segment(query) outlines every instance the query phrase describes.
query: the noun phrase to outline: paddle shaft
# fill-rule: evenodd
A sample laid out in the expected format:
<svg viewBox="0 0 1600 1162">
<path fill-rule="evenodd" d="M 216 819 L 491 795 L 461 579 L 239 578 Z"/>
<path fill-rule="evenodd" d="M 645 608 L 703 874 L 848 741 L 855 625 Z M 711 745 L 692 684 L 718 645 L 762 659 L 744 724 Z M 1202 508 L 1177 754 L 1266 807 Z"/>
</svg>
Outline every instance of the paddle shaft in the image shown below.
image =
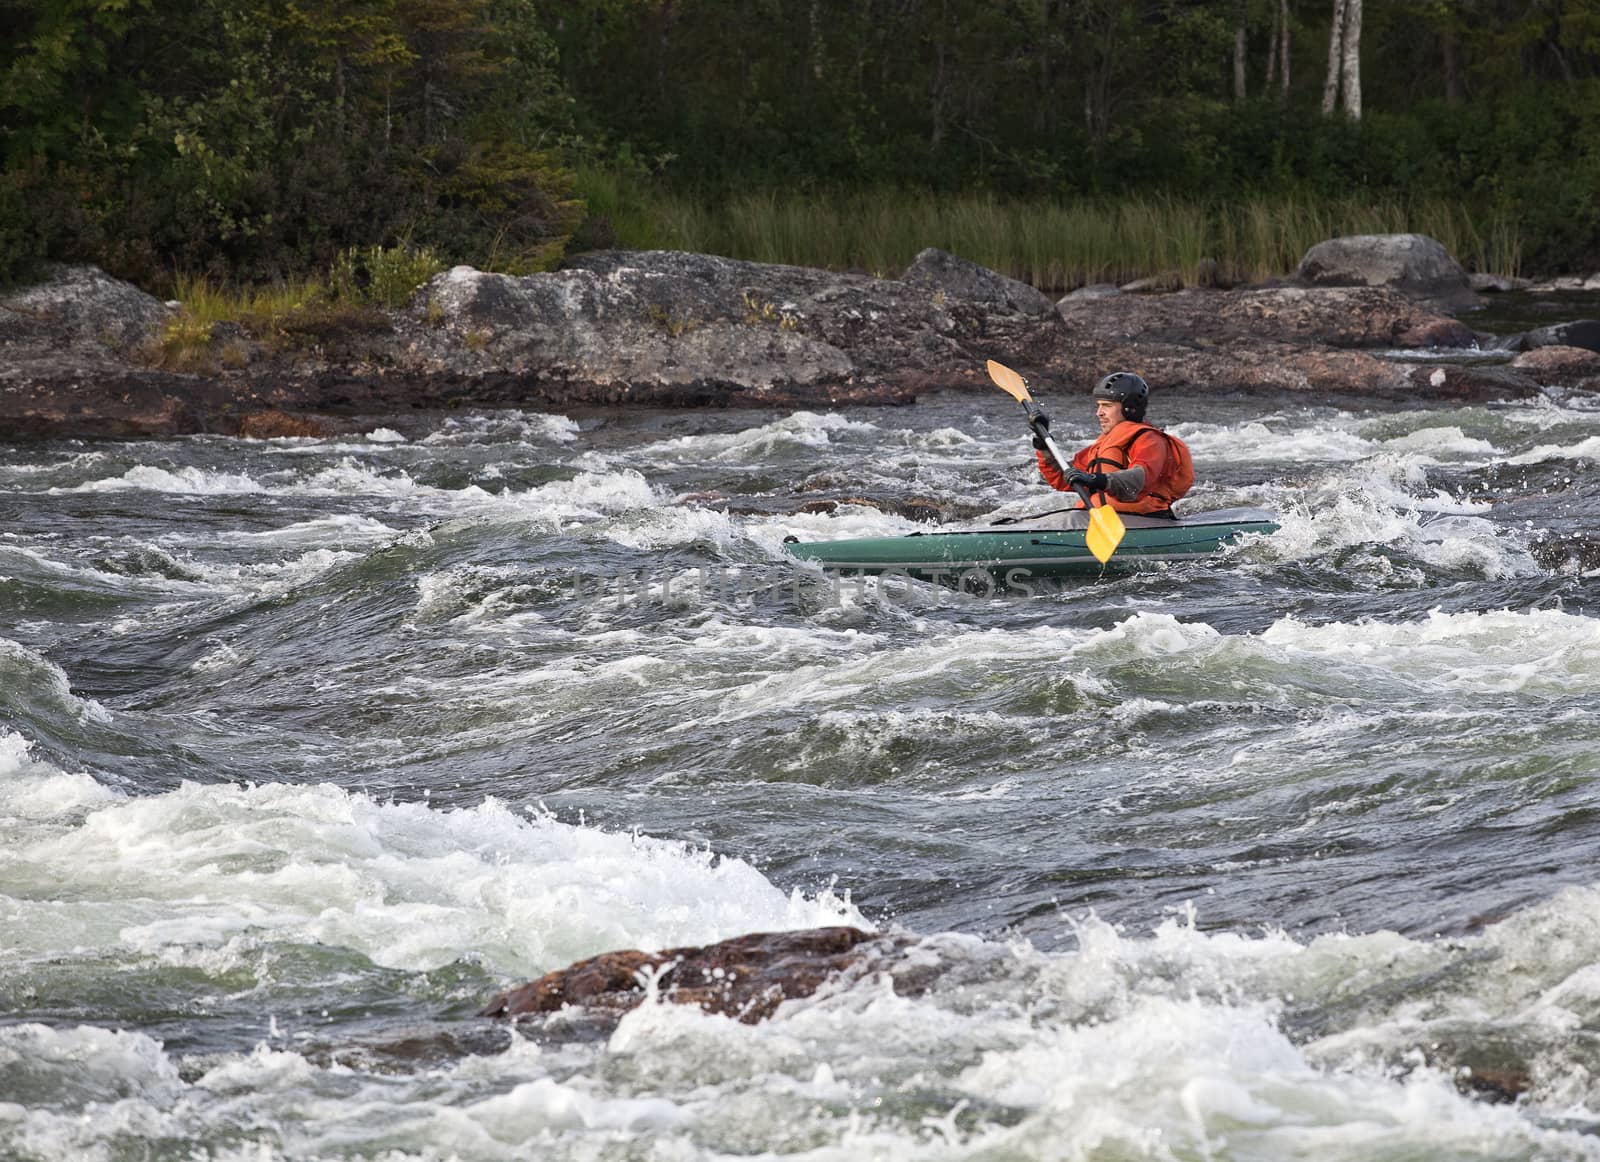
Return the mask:
<svg viewBox="0 0 1600 1162">
<path fill-rule="evenodd" d="M 1034 432 L 1042 441 L 1062 472 L 1069 471 L 1072 461 L 1062 453 L 1041 421 L 1043 413 L 1030 398 L 1023 405 L 1028 414 L 1029 422 Z M 1073 491 L 1081 497 L 1085 510 L 1092 507 L 1091 496 L 1087 488 L 1081 485 L 1073 485 Z"/>
</svg>

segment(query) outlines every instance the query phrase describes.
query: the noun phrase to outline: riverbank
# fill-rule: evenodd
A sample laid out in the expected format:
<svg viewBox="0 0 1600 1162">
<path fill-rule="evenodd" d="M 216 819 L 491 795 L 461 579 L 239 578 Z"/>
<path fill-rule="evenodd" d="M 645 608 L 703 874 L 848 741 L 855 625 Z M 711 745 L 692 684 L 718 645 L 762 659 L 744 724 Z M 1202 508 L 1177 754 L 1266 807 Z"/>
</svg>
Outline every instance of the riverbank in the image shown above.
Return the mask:
<svg viewBox="0 0 1600 1162">
<path fill-rule="evenodd" d="M 558 272 L 515 277 L 457 267 L 428 280 L 405 307 L 323 310 L 257 325 L 229 324 L 186 335 L 182 303 L 163 302 L 92 267 L 57 267 L 45 282 L 0 298 L 0 438 L 150 438 L 204 433 L 262 437 L 334 434 L 362 418 L 463 407 L 543 410 L 585 406 L 802 407 L 908 403 L 929 390 L 987 388 L 983 362 L 998 358 L 1042 382 L 1082 385 L 1115 366 L 1137 369 L 1159 389 L 1231 393 L 1309 393 L 1322 398 L 1389 400 L 1526 398 L 1552 388 L 1600 390 L 1600 322 L 1568 318 L 1509 335 L 1475 330 L 1469 312 L 1484 301 L 1459 265 L 1433 240 L 1400 235 L 1336 240 L 1309 250 L 1295 278 L 1245 287 L 1166 290 L 1162 281 L 1083 288 L 1057 302 L 1030 286 L 939 250 L 925 250 L 895 279 L 741 261 L 694 253 L 606 251 L 580 257 Z"/>
</svg>

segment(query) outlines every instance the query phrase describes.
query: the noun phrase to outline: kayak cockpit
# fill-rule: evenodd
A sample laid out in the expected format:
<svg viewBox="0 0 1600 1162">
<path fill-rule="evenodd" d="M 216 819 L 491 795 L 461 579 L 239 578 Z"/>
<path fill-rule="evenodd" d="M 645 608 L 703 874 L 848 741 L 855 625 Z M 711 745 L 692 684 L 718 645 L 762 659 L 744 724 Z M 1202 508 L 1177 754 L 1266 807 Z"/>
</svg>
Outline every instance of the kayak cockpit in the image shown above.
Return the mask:
<svg viewBox="0 0 1600 1162">
<path fill-rule="evenodd" d="M 1081 507 L 1069 507 L 1028 514 L 1002 515 L 1003 511 L 990 514 L 970 523 L 939 526 L 938 533 L 977 532 L 1003 533 L 1024 531 L 1033 532 L 1086 531 L 1089 521 L 1089 511 Z M 1128 513 L 1120 513 L 1123 524 L 1130 529 L 1173 529 L 1236 525 L 1278 525 L 1276 514 L 1254 507 L 1234 507 L 1181 515 L 1175 518 Z"/>
</svg>

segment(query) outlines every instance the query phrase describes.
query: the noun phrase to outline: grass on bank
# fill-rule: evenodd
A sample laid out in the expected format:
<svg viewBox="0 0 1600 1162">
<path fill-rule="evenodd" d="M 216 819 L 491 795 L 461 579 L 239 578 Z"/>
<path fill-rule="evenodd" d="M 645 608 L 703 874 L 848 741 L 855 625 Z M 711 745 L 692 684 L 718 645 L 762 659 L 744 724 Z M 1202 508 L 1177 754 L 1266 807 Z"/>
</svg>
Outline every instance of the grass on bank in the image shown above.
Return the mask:
<svg viewBox="0 0 1600 1162">
<path fill-rule="evenodd" d="M 758 261 L 897 276 L 924 247 L 935 246 L 1053 293 L 1089 284 L 1158 277 L 1172 286 L 1249 283 L 1291 273 L 1312 244 L 1345 234 L 1415 232 L 1432 236 L 1470 270 L 1519 276 L 1523 243 L 1514 221 L 1475 213 L 1461 203 L 1432 200 L 1413 205 L 1390 199 L 1319 199 L 1289 195 L 1210 205 L 1167 196 L 1067 203 L 1007 200 L 986 193 L 942 197 L 920 192 L 808 193 L 748 192 L 715 204 L 675 195 L 608 170 L 580 170 L 578 187 L 588 206 L 591 245 L 700 252 Z M 445 264 L 429 250 L 403 245 L 344 251 L 326 272 L 256 287 L 225 286 L 202 277 L 176 277 L 172 294 L 181 304 L 154 347 L 152 361 L 173 371 L 203 371 L 248 361 L 248 347 L 224 325 L 231 325 L 269 347 L 303 344 L 338 329 L 365 330 L 377 317 L 375 307 L 399 307 Z"/>
<path fill-rule="evenodd" d="M 1188 285 L 1249 282 L 1290 274 L 1312 244 L 1346 234 L 1417 232 L 1437 238 L 1467 269 L 1511 276 L 1520 274 L 1522 245 L 1516 225 L 1502 216 L 1476 214 L 1463 204 L 1432 199 L 1413 205 L 1390 199 L 1320 200 L 1294 194 L 1210 205 L 1166 196 L 1067 203 L 1007 200 L 987 193 L 942 197 L 919 192 L 741 193 L 715 205 L 656 190 L 605 170 L 580 170 L 578 185 L 592 215 L 605 217 L 613 244 L 625 248 L 687 250 L 763 262 L 898 275 L 923 247 L 937 247 L 1049 291 L 1163 275 Z"/>
<path fill-rule="evenodd" d="M 249 358 L 247 346 L 236 335 L 218 343 L 219 328 L 232 324 L 252 338 L 274 348 L 291 344 L 300 336 L 316 336 L 342 327 L 357 330 L 370 329 L 376 318 L 375 307 L 402 307 L 420 285 L 445 268 L 443 263 L 430 250 L 401 246 L 346 250 L 323 275 L 296 277 L 257 287 L 221 284 L 203 276 L 175 275 L 171 294 L 180 307 L 167 321 L 151 352 L 151 362 L 168 370 L 184 372 L 210 372 L 218 366 L 242 366 Z"/>
</svg>

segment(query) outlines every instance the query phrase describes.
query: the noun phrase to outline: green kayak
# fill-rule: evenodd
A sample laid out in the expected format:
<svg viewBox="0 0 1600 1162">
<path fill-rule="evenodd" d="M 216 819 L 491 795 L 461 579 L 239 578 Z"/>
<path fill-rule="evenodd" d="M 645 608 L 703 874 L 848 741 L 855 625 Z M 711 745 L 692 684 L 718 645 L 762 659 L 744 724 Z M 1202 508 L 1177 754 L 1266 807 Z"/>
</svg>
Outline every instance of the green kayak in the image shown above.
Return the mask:
<svg viewBox="0 0 1600 1162">
<path fill-rule="evenodd" d="M 1274 515 L 1258 508 L 1230 508 L 1171 519 L 1124 514 L 1125 536 L 1105 566 L 1095 559 L 1085 544 L 1086 515 L 1081 509 L 999 520 L 972 526 L 898 536 L 815 542 L 787 540 L 784 547 L 794 558 L 817 563 L 830 574 L 901 575 L 969 590 L 1024 589 L 1035 579 L 1096 575 L 1102 572 L 1142 568 L 1203 557 L 1246 534 L 1271 534 L 1280 528 Z"/>
</svg>

